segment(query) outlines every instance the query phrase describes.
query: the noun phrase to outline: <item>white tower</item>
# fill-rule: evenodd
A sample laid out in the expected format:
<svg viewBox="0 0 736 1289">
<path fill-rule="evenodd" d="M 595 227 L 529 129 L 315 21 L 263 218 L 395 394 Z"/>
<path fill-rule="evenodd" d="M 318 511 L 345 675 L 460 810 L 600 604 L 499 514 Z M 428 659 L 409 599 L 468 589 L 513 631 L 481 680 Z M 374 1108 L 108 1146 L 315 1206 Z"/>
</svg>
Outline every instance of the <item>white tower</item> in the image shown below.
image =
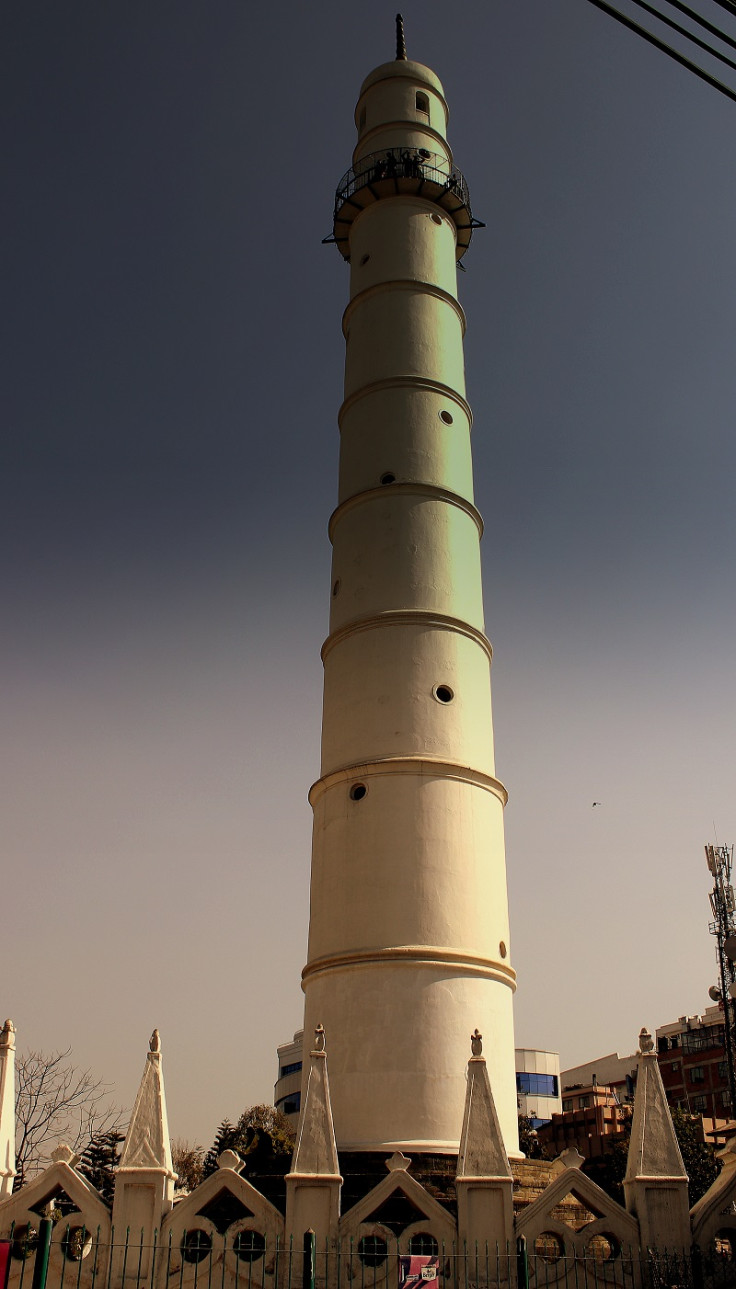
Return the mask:
<svg viewBox="0 0 736 1289">
<path fill-rule="evenodd" d="M 351 268 L 351 292 L 343 323 L 346 346 L 345 398 L 339 416 L 341 435 L 339 500 L 329 526 L 333 549 L 330 633 L 322 650 L 325 671 L 321 776 L 310 792 L 314 821 L 308 961 L 303 973 L 306 1035 L 322 1022 L 326 1030 L 335 1128 L 340 1150 L 457 1151 L 462 1124 L 469 1036 L 477 1026 L 485 1036 L 491 1082 L 507 1149 L 518 1154 L 512 1004 L 515 976 L 510 964 L 503 820 L 506 791 L 495 775 L 491 713 L 490 646 L 484 632 L 479 546 L 483 523 L 473 503 L 470 409 L 465 398 L 463 343 L 465 317 L 456 297 L 456 263 L 469 245 L 473 224 L 466 185 L 446 141 L 447 108 L 441 84 L 432 71 L 406 58 L 400 19 L 397 59 L 372 71 L 362 86 L 356 110 L 358 137 L 352 166 L 336 193 L 334 239 Z"/>
</svg>

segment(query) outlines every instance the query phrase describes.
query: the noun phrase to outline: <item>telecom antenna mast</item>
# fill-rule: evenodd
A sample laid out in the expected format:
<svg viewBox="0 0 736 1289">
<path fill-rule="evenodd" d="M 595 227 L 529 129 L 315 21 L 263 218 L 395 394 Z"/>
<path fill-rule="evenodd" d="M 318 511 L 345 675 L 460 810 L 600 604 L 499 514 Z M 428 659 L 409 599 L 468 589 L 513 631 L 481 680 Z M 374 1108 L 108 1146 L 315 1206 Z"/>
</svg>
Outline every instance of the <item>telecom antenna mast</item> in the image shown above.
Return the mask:
<svg viewBox="0 0 736 1289">
<path fill-rule="evenodd" d="M 707 865 L 714 879 L 710 900 L 714 921 L 709 924 L 709 932 L 716 937 L 720 987 L 711 988 L 710 996 L 722 1004 L 724 1016 L 724 1035 L 732 1119 L 736 1114 L 736 912 L 733 887 L 731 881 L 734 847 L 706 845 L 705 850 Z"/>
</svg>

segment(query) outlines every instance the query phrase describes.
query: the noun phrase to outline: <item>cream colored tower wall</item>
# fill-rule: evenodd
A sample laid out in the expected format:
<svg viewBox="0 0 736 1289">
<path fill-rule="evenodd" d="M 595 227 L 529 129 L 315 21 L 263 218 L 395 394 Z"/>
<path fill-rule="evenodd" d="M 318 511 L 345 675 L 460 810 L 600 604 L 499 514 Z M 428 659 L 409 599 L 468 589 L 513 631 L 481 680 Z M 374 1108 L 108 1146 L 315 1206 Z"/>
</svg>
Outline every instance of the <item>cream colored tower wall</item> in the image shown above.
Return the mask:
<svg viewBox="0 0 736 1289">
<path fill-rule="evenodd" d="M 467 958 L 483 973 L 510 983 L 506 957 L 509 935 L 505 874 L 496 861 L 503 844 L 502 801 L 475 776 L 449 778 L 445 766 L 412 760 L 401 766 L 369 767 L 368 792 L 360 802 L 349 799 L 349 781 L 340 776 L 314 801 L 316 833 L 325 839 L 324 859 L 313 882 L 309 954 L 310 965 L 352 952 L 380 958 L 381 946 L 431 946 L 459 962 Z M 348 872 L 351 903 L 360 909 L 359 924 L 347 919 L 335 926 L 331 893 L 342 887 Z M 470 905 L 466 893 L 471 884 L 476 898 Z"/>
<path fill-rule="evenodd" d="M 345 375 L 345 396 L 363 387 L 394 376 L 398 370 L 407 377 L 429 377 L 464 394 L 463 363 L 463 327 L 459 309 L 431 288 L 400 284 L 392 285 L 358 297 L 357 305 L 346 319 L 347 349 Z"/>
<path fill-rule="evenodd" d="M 424 146 L 433 151 L 442 152 L 451 161 L 451 152 L 445 136 L 448 113 L 440 81 L 427 67 L 407 60 L 401 63 L 384 64 L 368 76 L 363 84 L 355 115 L 359 137 L 354 153 L 354 163 L 358 163 L 363 156 L 391 146 Z M 420 110 L 417 105 L 417 93 L 425 95 L 427 111 Z"/>
<path fill-rule="evenodd" d="M 460 309 L 454 297 L 456 288 L 455 233 L 453 222 L 445 212 L 409 196 L 397 196 L 368 207 L 354 225 L 351 238 L 351 297 L 377 286 L 412 280 L 421 285 L 430 284 L 444 290 L 453 297 L 454 308 Z"/>
<path fill-rule="evenodd" d="M 312 977 L 307 993 L 308 1010 L 336 1016 L 352 1016 L 353 1041 L 348 1044 L 330 1040 L 330 1084 L 334 1123 L 340 1149 L 425 1151 L 430 1150 L 457 1152 L 466 1086 L 466 1067 L 457 1072 L 457 1056 L 468 1048 L 467 1017 L 476 1015 L 481 1032 L 495 1036 L 487 1061 L 501 1126 L 517 1123 L 513 1050 L 509 1053 L 506 1037 L 513 1029 L 511 991 L 449 965 L 409 961 L 405 964 L 351 968 Z M 518 1139 L 512 1135 L 510 1149 L 518 1153 Z"/>
<path fill-rule="evenodd" d="M 329 523 L 333 552 L 330 634 L 323 650 L 325 673 L 321 777 L 310 793 L 314 816 L 310 935 L 305 972 L 305 1033 L 324 1023 L 327 1034 L 335 1128 L 340 1149 L 457 1150 L 463 1116 L 468 1036 L 477 1027 L 486 1034 L 493 1091 L 509 1152 L 518 1151 L 509 937 L 503 829 L 504 788 L 495 780 L 490 683 L 490 648 L 484 634 L 479 543 L 483 525 L 473 503 L 469 408 L 465 399 L 463 340 L 466 319 L 456 297 L 456 224 L 448 210 L 397 185 L 355 216 L 349 231 L 352 294 L 343 319 L 346 354 L 338 507 Z M 355 157 L 359 183 L 375 171 L 380 149 L 427 149 L 449 174 L 453 158 L 444 137 L 446 106 L 438 78 L 416 63 L 396 62 L 377 69 L 364 83 L 355 117 L 361 131 Z"/>
<path fill-rule="evenodd" d="M 379 388 L 344 406 L 341 416 L 341 442 L 340 501 L 376 486 L 387 473 L 394 474 L 398 482 L 420 478 L 430 485 L 441 486 L 472 501 L 473 489 L 470 444 L 470 415 L 464 401 L 440 392 L 420 379 L 414 386 L 412 399 L 407 401 L 404 388 Z M 394 426 L 399 415 L 402 419 L 402 435 L 397 437 Z M 449 428 L 441 418 L 442 413 L 453 418 Z"/>
<path fill-rule="evenodd" d="M 480 590 L 480 560 L 476 516 L 459 507 L 453 494 L 432 496 L 425 484 L 421 491 L 397 482 L 375 494 L 366 493 L 340 517 L 339 543 L 336 523 L 333 528 L 336 556 L 333 562 L 333 589 L 330 628 L 333 632 L 357 617 L 403 609 L 416 609 L 455 616 L 483 632 L 483 611 Z M 397 564 L 396 547 L 401 542 L 405 558 Z"/>
<path fill-rule="evenodd" d="M 325 661 L 325 693 L 323 713 L 323 774 L 370 759 L 405 756 L 438 758 L 479 769 L 486 774 L 494 774 L 492 732 L 487 712 L 490 696 L 488 658 L 475 641 L 449 628 L 411 622 L 385 625 L 348 636 L 331 649 Z M 448 686 L 456 696 L 450 704 L 439 702 L 433 695 L 437 686 Z"/>
</svg>

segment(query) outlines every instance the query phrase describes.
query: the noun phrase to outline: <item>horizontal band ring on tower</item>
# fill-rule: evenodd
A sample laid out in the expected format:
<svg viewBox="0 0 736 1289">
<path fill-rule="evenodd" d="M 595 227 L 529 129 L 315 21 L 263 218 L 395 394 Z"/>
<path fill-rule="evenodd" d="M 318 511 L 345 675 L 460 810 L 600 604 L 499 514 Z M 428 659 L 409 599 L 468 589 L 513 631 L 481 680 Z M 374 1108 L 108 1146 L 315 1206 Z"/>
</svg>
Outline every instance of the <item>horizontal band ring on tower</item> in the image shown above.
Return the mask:
<svg viewBox="0 0 736 1289">
<path fill-rule="evenodd" d="M 354 166 L 359 163 L 365 153 L 365 145 L 372 136 L 379 136 L 385 133 L 387 129 L 400 129 L 405 126 L 405 122 L 390 122 L 383 122 L 373 129 L 366 130 L 362 135 L 359 143 L 356 147 L 353 154 L 353 162 Z M 443 152 L 447 155 L 448 163 L 453 166 L 453 154 L 449 144 L 442 134 L 426 122 L 423 122 L 421 127 L 423 135 L 431 136 L 438 142 Z M 422 87 L 422 82 L 416 81 L 417 86 Z M 356 155 L 360 148 L 360 156 Z M 445 110 L 447 113 L 447 107 L 445 103 Z"/>
<path fill-rule="evenodd" d="M 386 610 L 376 614 L 349 621 L 328 636 L 321 649 L 321 657 L 323 662 L 333 647 L 347 638 L 364 631 L 399 625 L 416 625 L 450 631 L 456 634 L 461 634 L 477 643 L 491 662 L 493 653 L 491 642 L 485 634 L 465 621 L 454 617 L 420 609 L 402 609 L 398 610 Z"/>
<path fill-rule="evenodd" d="M 439 394 L 444 398 L 453 400 L 465 413 L 472 428 L 473 414 L 469 404 L 457 390 L 428 376 L 411 374 L 407 373 L 383 378 L 366 384 L 351 393 L 343 402 L 338 412 L 338 423 L 342 431 L 343 418 L 349 409 L 362 398 L 371 394 L 395 388 L 421 390 Z"/>
<path fill-rule="evenodd" d="M 322 795 L 334 786 L 354 779 L 398 774 L 437 778 L 465 783 L 486 790 L 496 797 L 505 806 L 508 800 L 508 794 L 503 784 L 494 777 L 471 767 L 443 759 L 424 756 L 398 756 L 394 757 L 381 757 L 341 767 L 324 775 L 311 786 L 308 795 L 309 802 L 313 807 Z"/>
<path fill-rule="evenodd" d="M 366 502 L 380 498 L 384 501 L 388 495 L 418 495 L 430 500 L 440 501 L 458 508 L 467 514 L 473 521 L 478 529 L 479 537 L 483 534 L 483 519 L 475 505 L 458 494 L 431 484 L 398 481 L 389 485 L 383 485 L 357 493 L 349 497 L 334 510 L 328 522 L 328 533 L 331 543 L 337 524 L 348 511 Z"/>
<path fill-rule="evenodd" d="M 343 337 L 348 338 L 348 322 L 358 306 L 370 298 L 396 290 L 406 292 L 410 291 L 435 298 L 450 306 L 460 322 L 463 338 L 465 335 L 467 323 L 465 313 L 458 300 L 447 291 L 436 284 L 419 279 L 390 279 L 371 285 L 352 297 L 343 314 L 342 321 Z"/>
<path fill-rule="evenodd" d="M 500 961 L 468 953 L 462 950 L 449 947 L 429 945 L 402 945 L 353 950 L 334 954 L 309 962 L 302 971 L 302 980 L 319 973 L 332 972 L 352 967 L 377 966 L 394 966 L 441 965 L 460 974 L 470 974 L 501 981 L 514 991 L 516 987 L 516 973 L 511 967 Z"/>
</svg>

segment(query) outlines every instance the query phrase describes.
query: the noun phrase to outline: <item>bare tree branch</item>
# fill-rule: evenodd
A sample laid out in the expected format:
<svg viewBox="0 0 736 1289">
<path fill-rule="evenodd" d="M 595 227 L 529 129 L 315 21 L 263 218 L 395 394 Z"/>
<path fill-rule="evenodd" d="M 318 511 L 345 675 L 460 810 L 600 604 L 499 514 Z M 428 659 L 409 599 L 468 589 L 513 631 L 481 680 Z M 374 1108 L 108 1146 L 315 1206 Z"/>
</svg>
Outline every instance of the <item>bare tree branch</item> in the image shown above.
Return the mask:
<svg viewBox="0 0 736 1289">
<path fill-rule="evenodd" d="M 76 1152 L 81 1152 L 96 1134 L 122 1127 L 126 1119 L 125 1111 L 111 1102 L 111 1086 L 95 1076 L 89 1069 L 82 1069 L 70 1062 L 71 1049 L 51 1053 L 32 1051 L 18 1058 L 16 1069 L 16 1189 L 45 1167 L 49 1161 L 51 1148 L 62 1139 Z"/>
<path fill-rule="evenodd" d="M 193 1144 L 182 1138 L 177 1138 L 171 1141 L 171 1149 L 173 1165 L 177 1175 L 177 1180 L 175 1186 L 176 1191 L 190 1193 L 201 1183 L 205 1151 L 199 1144 Z"/>
</svg>

